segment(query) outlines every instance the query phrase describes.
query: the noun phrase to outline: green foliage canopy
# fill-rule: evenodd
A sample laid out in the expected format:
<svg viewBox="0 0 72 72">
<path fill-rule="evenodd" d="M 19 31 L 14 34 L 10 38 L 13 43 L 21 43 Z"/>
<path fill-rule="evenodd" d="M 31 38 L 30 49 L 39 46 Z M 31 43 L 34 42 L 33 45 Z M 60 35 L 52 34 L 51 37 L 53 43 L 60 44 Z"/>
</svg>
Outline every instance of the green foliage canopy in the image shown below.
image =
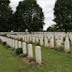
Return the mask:
<svg viewBox="0 0 72 72">
<path fill-rule="evenodd" d="M 57 2 L 56 2 L 54 10 L 55 10 L 55 14 L 54 12 L 55 18 L 54 20 L 57 24 L 57 28 L 58 28 L 62 31 L 68 32 L 66 31 L 72 31 L 72 0 L 57 0 Z"/>
<path fill-rule="evenodd" d="M 44 15 L 41 8 L 37 3 L 36 0 L 23 0 L 25 1 L 21 1 L 18 6 L 16 12 L 15 12 L 13 17 L 14 19 L 13 18 L 14 24 L 15 24 L 17 29 L 15 30 L 18 31 L 25 31 L 27 28 L 29 32 L 30 30 L 30 32 L 33 31 L 41 31 L 43 29 L 44 21 Z"/>
<path fill-rule="evenodd" d="M 9 6 L 10 1 L 8 0 L 0 0 L 0 31 L 3 32 L 8 31 L 9 27 L 10 27 L 9 20 L 9 19 L 12 15 L 12 11 L 10 7 Z"/>
</svg>

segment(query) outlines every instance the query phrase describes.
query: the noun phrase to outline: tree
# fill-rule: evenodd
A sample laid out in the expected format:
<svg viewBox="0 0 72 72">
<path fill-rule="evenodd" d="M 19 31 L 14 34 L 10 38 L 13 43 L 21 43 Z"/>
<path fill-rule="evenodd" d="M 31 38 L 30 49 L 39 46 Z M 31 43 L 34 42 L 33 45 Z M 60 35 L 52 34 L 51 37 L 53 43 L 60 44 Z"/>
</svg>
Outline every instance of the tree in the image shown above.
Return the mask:
<svg viewBox="0 0 72 72">
<path fill-rule="evenodd" d="M 5 32 L 3 31 L 8 31 L 9 26 L 10 26 L 8 22 L 9 22 L 9 19 L 12 15 L 12 11 L 10 7 L 9 6 L 10 1 L 8 0 L 0 0 L 0 33 L 1 31 Z"/>
<path fill-rule="evenodd" d="M 66 31 L 72 31 L 72 0 L 57 0 L 57 2 L 56 2 L 54 10 L 55 10 L 55 14 L 54 12 L 55 18 L 54 20 L 57 24 L 57 28 L 58 28 L 62 31 L 68 32 Z"/>
<path fill-rule="evenodd" d="M 49 32 L 57 32 L 61 31 L 58 27 L 57 29 L 57 25 L 54 24 L 54 25 L 49 26 L 47 30 Z"/>
<path fill-rule="evenodd" d="M 43 29 L 43 25 L 44 25 L 44 15 L 40 6 L 37 4 L 36 0 L 24 0 L 24 1 L 22 1 L 19 3 L 19 6 L 17 7 L 17 9 L 14 15 L 15 21 L 17 21 L 15 22 L 17 24 L 17 27 L 19 31 L 25 31 L 26 29 L 28 29 L 28 31 L 32 32 L 31 31 L 39 31 Z M 17 23 L 16 22 L 17 22 Z"/>
</svg>

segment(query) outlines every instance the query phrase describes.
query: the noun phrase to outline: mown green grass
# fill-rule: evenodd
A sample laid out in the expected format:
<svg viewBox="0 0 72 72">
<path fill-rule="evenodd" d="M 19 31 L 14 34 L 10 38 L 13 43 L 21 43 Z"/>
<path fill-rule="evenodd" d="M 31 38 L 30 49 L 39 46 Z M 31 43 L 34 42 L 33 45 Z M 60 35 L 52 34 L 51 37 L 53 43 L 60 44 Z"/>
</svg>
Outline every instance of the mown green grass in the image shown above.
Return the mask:
<svg viewBox="0 0 72 72">
<path fill-rule="evenodd" d="M 67 54 L 63 52 L 59 52 L 55 50 L 52 49 L 42 48 L 42 57 L 43 65 L 40 67 L 31 67 L 31 66 L 26 64 L 23 60 L 24 59 L 20 58 L 13 53 L 10 49 L 6 49 L 6 46 L 3 46 L 1 43 L 0 46 L 0 72 L 72 72 L 72 55 Z"/>
</svg>

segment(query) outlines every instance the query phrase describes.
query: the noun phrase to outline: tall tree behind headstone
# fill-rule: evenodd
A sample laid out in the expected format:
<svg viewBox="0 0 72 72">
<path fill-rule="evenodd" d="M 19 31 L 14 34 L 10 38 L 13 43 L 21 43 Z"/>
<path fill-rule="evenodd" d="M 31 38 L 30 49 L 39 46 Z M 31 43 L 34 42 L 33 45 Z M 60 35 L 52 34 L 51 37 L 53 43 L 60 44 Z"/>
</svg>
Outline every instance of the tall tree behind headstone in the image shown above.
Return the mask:
<svg viewBox="0 0 72 72">
<path fill-rule="evenodd" d="M 57 0 L 56 4 L 55 5 L 55 9 L 54 7 L 55 13 L 54 12 L 55 18 L 55 20 L 54 20 L 57 24 L 57 28 L 61 29 L 63 31 L 67 32 L 68 31 L 72 31 L 72 0 Z"/>
<path fill-rule="evenodd" d="M 8 22 L 8 21 L 12 14 L 12 11 L 10 7 L 9 6 L 10 1 L 8 0 L 0 0 L 0 33 L 2 31 L 3 32 L 8 31 L 8 29 L 10 25 Z"/>
<path fill-rule="evenodd" d="M 37 4 L 36 0 L 25 0 L 19 3 L 19 6 L 17 8 L 16 12 L 15 11 L 14 18 L 15 18 L 15 21 L 17 21 L 15 22 L 17 25 L 16 25 L 19 31 L 25 31 L 25 29 L 28 29 L 31 32 L 31 31 L 39 31 L 43 29 L 43 25 L 44 25 L 44 14 L 43 14 L 42 10 L 39 5 Z M 17 22 L 17 23 L 16 22 Z"/>
</svg>

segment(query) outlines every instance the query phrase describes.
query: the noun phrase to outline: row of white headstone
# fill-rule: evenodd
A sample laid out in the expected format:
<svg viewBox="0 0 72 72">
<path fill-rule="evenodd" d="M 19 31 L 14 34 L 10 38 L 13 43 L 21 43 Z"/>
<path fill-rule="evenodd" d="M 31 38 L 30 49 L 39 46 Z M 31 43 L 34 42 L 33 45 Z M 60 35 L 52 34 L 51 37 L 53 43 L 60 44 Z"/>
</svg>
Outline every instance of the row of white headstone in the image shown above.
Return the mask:
<svg viewBox="0 0 72 72">
<path fill-rule="evenodd" d="M 15 39 L 2 36 L 0 36 L 0 40 L 3 42 L 6 42 L 8 46 L 12 47 L 10 48 L 16 48 L 14 49 L 21 48 L 23 49 L 23 53 L 24 55 L 28 54 L 28 58 L 33 58 L 33 45 L 32 44 L 28 44 L 25 42 L 19 41 Z M 41 47 L 39 46 L 35 46 L 35 54 L 36 62 L 39 64 L 43 63 L 42 62 L 41 51 Z"/>
<path fill-rule="evenodd" d="M 70 52 L 70 44 L 69 37 L 71 39 L 71 35 L 67 34 L 69 33 L 66 34 L 62 33 L 64 34 L 58 33 L 54 34 L 50 33 L 52 34 L 49 33 L 49 35 L 45 34 L 47 35 L 42 34 L 38 34 L 32 35 L 34 34 L 21 35 L 8 35 L 8 37 L 16 38 L 20 39 L 21 37 L 23 41 L 27 42 L 31 42 L 36 44 L 40 44 L 38 45 L 51 48 L 53 48 L 57 47 L 58 48 L 62 46 L 64 47 L 64 51 L 66 52 Z M 65 38 L 65 41 L 62 40 Z M 72 41 L 72 40 L 71 40 L 71 41 Z"/>
</svg>

